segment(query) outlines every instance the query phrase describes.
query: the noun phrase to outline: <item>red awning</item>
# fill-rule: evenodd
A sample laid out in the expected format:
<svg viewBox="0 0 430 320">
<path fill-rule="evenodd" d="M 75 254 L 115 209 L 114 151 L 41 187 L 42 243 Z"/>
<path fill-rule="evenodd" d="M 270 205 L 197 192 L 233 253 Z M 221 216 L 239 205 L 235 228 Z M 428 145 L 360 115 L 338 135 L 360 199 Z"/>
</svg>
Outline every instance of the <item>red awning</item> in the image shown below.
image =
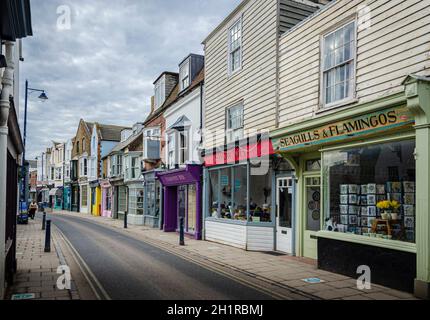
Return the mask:
<svg viewBox="0 0 430 320">
<path fill-rule="evenodd" d="M 204 158 L 205 166 L 209 167 L 227 164 L 233 164 L 241 161 L 245 161 L 249 159 L 253 159 L 262 157 L 269 156 L 275 153 L 272 143 L 270 139 L 266 139 L 264 140 L 247 144 L 242 146 L 238 146 L 231 148 L 226 151 L 217 151 L 210 154 L 206 154 Z"/>
</svg>

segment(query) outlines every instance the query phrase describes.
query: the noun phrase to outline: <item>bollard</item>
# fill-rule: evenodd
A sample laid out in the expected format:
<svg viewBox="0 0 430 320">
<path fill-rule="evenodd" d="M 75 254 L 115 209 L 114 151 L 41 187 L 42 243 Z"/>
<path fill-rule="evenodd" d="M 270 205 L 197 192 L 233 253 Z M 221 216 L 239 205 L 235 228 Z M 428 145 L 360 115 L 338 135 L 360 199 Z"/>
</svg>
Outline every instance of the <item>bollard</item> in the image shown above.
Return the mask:
<svg viewBox="0 0 430 320">
<path fill-rule="evenodd" d="M 128 214 L 129 213 L 125 212 L 124 217 L 124 228 L 127 229 L 128 227 L 128 223 L 127 218 Z"/>
<path fill-rule="evenodd" d="M 182 247 L 183 246 L 185 245 L 184 238 L 184 217 L 181 216 L 180 219 L 180 236 L 179 243 Z"/>
<path fill-rule="evenodd" d="M 46 223 L 46 228 L 45 243 L 45 247 L 44 252 L 51 252 L 51 220 L 47 220 Z"/>
<path fill-rule="evenodd" d="M 43 211 L 42 226 L 42 230 L 45 230 L 46 224 L 46 213 L 47 212 Z"/>
</svg>

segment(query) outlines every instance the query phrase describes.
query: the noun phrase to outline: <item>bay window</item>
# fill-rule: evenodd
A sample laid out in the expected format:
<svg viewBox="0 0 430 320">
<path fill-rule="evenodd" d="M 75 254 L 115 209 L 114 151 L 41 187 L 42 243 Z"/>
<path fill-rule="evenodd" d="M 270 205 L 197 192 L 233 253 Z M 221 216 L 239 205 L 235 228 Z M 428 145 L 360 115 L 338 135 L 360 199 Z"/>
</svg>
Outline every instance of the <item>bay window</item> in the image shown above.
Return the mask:
<svg viewBox="0 0 430 320">
<path fill-rule="evenodd" d="M 324 106 L 329 106 L 344 101 L 348 100 L 353 98 L 355 83 L 354 84 L 355 74 L 356 46 L 356 26 L 354 21 L 323 37 L 323 59 L 322 63 L 323 83 L 322 102 Z"/>
</svg>

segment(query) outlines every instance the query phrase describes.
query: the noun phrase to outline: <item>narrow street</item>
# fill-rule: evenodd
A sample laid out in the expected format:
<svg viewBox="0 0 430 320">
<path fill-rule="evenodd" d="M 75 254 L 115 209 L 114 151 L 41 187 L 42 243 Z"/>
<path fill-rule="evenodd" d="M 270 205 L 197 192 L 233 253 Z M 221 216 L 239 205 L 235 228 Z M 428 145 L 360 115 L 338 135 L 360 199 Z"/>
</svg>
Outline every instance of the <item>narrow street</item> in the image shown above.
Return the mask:
<svg viewBox="0 0 430 320">
<path fill-rule="evenodd" d="M 254 300 L 270 299 L 272 298 L 258 291 L 178 257 L 146 243 L 129 237 L 107 227 L 74 217 L 53 215 L 52 222 L 61 230 L 89 267 L 111 299 L 142 299 L 146 300 L 159 299 L 187 300 L 191 299 Z"/>
</svg>

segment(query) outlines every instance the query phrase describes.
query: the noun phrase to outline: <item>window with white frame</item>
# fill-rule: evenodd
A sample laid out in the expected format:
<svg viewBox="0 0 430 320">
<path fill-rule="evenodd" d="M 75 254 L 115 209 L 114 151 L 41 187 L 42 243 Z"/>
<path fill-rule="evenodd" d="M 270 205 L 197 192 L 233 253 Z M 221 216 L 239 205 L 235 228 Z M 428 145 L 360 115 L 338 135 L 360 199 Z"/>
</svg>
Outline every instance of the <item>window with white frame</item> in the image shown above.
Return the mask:
<svg viewBox="0 0 430 320">
<path fill-rule="evenodd" d="M 229 31 L 229 41 L 228 45 L 229 59 L 229 73 L 233 73 L 241 69 L 242 63 L 242 19 L 239 19 L 234 25 L 230 27 Z"/>
<path fill-rule="evenodd" d="M 180 70 L 180 91 L 181 91 L 187 88 L 190 84 L 190 61 L 188 60 L 181 65 Z"/>
<path fill-rule="evenodd" d="M 131 157 L 131 179 L 135 179 L 139 178 L 140 174 L 140 160 L 138 156 L 133 156 L 135 157 Z"/>
<path fill-rule="evenodd" d="M 355 83 L 354 84 L 355 72 L 356 48 L 356 27 L 355 22 L 352 22 L 324 36 L 323 41 L 323 60 L 322 64 L 323 80 L 323 84 L 322 101 L 324 106 L 329 106 L 353 98 Z"/>
<path fill-rule="evenodd" d="M 168 154 L 168 166 L 169 168 L 173 168 L 175 165 L 176 160 L 175 159 L 175 135 L 176 134 L 172 133 L 168 135 L 168 148 L 167 146 Z"/>
<path fill-rule="evenodd" d="M 188 139 L 188 131 L 181 131 L 183 132 L 178 132 L 179 138 L 179 163 L 181 165 L 185 164 L 188 159 L 189 155 L 189 151 L 188 144 L 189 146 Z"/>
<path fill-rule="evenodd" d="M 244 113 L 243 104 L 239 104 L 228 109 L 227 110 L 227 117 L 226 122 L 227 130 L 226 135 L 227 133 L 227 143 L 239 140 L 243 138 L 243 131 L 244 123 L 243 119 L 244 117 Z"/>
<path fill-rule="evenodd" d="M 162 106 L 165 100 L 165 77 L 163 76 L 155 85 L 155 99 L 154 104 L 155 102 L 155 108 L 158 108 Z"/>
</svg>

